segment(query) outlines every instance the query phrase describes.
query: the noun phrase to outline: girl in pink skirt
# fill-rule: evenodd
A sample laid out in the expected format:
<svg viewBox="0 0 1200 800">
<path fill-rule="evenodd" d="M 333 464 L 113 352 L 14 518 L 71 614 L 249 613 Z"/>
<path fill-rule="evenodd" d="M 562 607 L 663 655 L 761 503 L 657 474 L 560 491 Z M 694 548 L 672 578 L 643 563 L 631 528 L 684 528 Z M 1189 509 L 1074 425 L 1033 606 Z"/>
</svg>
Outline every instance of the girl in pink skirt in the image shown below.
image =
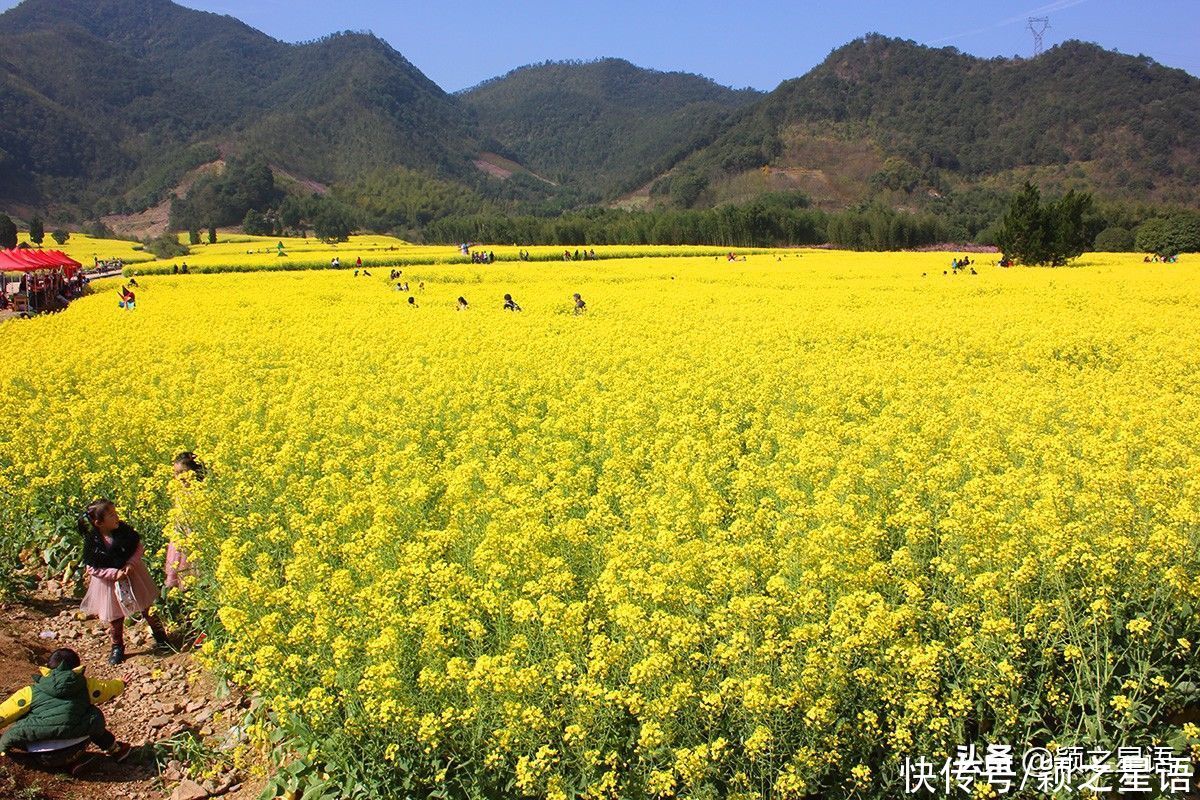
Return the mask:
<svg viewBox="0 0 1200 800">
<path fill-rule="evenodd" d="M 90 504 L 78 521 L 78 529 L 84 540 L 83 558 L 89 578 L 88 589 L 80 607 L 88 616 L 96 616 L 109 624 L 113 648 L 108 663 L 116 665 L 124 661 L 124 624 L 126 613 L 143 612 L 152 631 L 157 648 L 165 649 L 170 645 L 160 621 L 152 614 L 151 607 L 160 594 L 143 561 L 144 550 L 139 533 L 119 518 L 115 505 L 108 499 L 99 499 Z M 118 596 L 118 582 L 123 582 L 129 595 L 124 606 Z"/>
<path fill-rule="evenodd" d="M 184 577 L 194 574 L 194 567 L 189 561 L 186 554 L 176 541 L 179 534 L 185 533 L 185 515 L 182 501 L 189 491 L 192 480 L 203 481 L 207 473 L 206 467 L 192 451 L 185 451 L 178 454 L 173 461 L 173 473 L 179 484 L 180 491 L 176 494 L 176 504 L 172 514 L 174 518 L 173 531 L 168 541 L 165 564 L 165 588 L 184 589 Z"/>
</svg>

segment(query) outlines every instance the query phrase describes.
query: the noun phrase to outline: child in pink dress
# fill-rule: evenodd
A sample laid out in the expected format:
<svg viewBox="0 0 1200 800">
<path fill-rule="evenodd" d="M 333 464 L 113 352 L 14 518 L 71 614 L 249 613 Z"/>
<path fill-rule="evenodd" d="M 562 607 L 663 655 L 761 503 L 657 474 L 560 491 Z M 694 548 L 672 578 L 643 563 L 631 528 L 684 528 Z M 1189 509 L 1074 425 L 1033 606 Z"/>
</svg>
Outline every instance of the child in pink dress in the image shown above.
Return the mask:
<svg viewBox="0 0 1200 800">
<path fill-rule="evenodd" d="M 183 577 L 194 573 L 194 567 L 189 561 L 184 551 L 172 536 L 168 541 L 165 562 L 165 588 L 176 588 L 182 591 L 184 587 Z M 192 451 L 185 451 L 178 454 L 173 461 L 173 472 L 182 489 L 186 490 L 192 480 L 203 481 L 207 473 L 206 467 Z M 182 533 L 180 518 L 182 510 L 177 502 L 174 516 L 178 517 L 174 524 L 176 534 Z"/>
<path fill-rule="evenodd" d="M 80 607 L 87 615 L 98 617 L 109 624 L 112 647 L 109 663 L 115 665 L 124 661 L 124 626 L 127 610 L 118 598 L 117 583 L 124 580 L 132 595 L 130 612 L 143 612 L 152 631 L 157 647 L 163 649 L 169 647 L 168 639 L 160 621 L 152 614 L 151 607 L 160 594 L 143 561 L 144 548 L 139 534 L 119 518 L 115 505 L 108 499 L 99 499 L 90 504 L 78 521 L 78 529 L 84 540 L 83 558 L 89 578 L 88 589 Z"/>
</svg>

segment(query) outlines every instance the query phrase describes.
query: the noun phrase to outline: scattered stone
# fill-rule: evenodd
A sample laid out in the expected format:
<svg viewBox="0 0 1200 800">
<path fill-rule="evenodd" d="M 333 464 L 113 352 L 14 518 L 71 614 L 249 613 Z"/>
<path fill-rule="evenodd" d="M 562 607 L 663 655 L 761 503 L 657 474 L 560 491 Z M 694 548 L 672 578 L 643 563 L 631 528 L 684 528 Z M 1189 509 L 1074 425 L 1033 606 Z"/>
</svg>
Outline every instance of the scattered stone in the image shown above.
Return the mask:
<svg viewBox="0 0 1200 800">
<path fill-rule="evenodd" d="M 44 630 L 39 634 L 39 638 L 46 640 L 52 640 L 57 638 L 58 636 L 57 632 L 50 630 Z"/>
<path fill-rule="evenodd" d="M 171 722 L 171 717 L 164 714 L 151 718 L 148 723 L 151 728 L 156 729 L 164 727 Z"/>
<path fill-rule="evenodd" d="M 185 779 L 176 787 L 171 796 L 171 800 L 203 800 L 210 795 L 205 789 L 195 782 L 189 779 Z"/>
</svg>

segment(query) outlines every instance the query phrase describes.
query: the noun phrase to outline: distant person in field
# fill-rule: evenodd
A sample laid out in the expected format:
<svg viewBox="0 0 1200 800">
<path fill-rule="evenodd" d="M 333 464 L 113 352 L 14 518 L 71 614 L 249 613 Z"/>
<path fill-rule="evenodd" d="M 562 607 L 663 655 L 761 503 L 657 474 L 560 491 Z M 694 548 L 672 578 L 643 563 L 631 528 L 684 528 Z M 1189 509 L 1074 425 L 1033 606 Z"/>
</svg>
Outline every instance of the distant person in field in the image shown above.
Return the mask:
<svg viewBox="0 0 1200 800">
<path fill-rule="evenodd" d="M 409 296 L 407 300 L 408 305 L 413 308 L 417 308 L 419 306 L 416 302 L 415 297 Z"/>
<path fill-rule="evenodd" d="M 186 262 L 183 262 L 180 269 L 181 274 L 189 274 L 189 268 Z"/>
<path fill-rule="evenodd" d="M 175 536 L 167 544 L 164 569 L 166 577 L 164 583 L 165 588 L 185 589 L 184 578 L 194 573 L 194 568 L 176 540 L 182 534 L 191 533 L 184 529 L 181 517 L 184 512 L 180 502 L 190 492 L 193 482 L 203 481 L 207 474 L 207 469 L 193 451 L 183 451 L 176 456 L 172 464 L 174 478 L 178 483 L 178 490 L 173 515 L 176 519 L 174 526 Z"/>
<path fill-rule="evenodd" d="M 118 305 L 127 310 L 134 310 L 136 306 L 136 295 L 128 286 L 124 286 L 120 292 L 121 300 Z"/>
<path fill-rule="evenodd" d="M 972 275 L 976 275 L 978 274 L 973 265 L 970 269 L 970 274 Z"/>
<path fill-rule="evenodd" d="M 125 688 L 126 680 L 103 680 L 86 677 L 79 656 L 73 649 L 61 648 L 51 653 L 40 675 L 32 685 L 20 689 L 0 705 L 0 726 L 11 725 L 0 739 L 0 754 L 6 753 L 10 748 L 24 748 L 38 743 L 87 737 L 106 754 L 120 763 L 131 754 L 132 746 L 119 740 L 107 729 L 104 714 L 95 706 L 118 696 Z M 77 763 L 70 772 L 78 778 L 90 758 Z"/>
<path fill-rule="evenodd" d="M 363 265 L 362 260 L 360 255 L 356 260 L 356 267 L 361 268 L 362 268 Z"/>
<path fill-rule="evenodd" d="M 397 291 L 404 291 L 404 287 L 402 283 L 400 282 L 396 282 L 394 288 Z"/>
<path fill-rule="evenodd" d="M 353 274 L 353 277 L 357 278 L 359 275 L 360 270 L 356 269 L 355 270 Z"/>
<path fill-rule="evenodd" d="M 457 300 L 456 309 L 458 311 L 462 311 L 467 310 L 468 306 L 467 300 L 463 297 L 459 296 Z"/>
<path fill-rule="evenodd" d="M 152 631 L 156 646 L 161 649 L 169 648 L 167 635 L 161 623 L 150 610 L 160 594 L 143 561 L 144 547 L 139 534 L 119 517 L 115 504 L 103 498 L 91 503 L 77 521 L 77 529 L 83 540 L 83 559 L 88 577 L 88 589 L 79 608 L 89 616 L 94 616 L 109 624 L 112 648 L 108 662 L 115 665 L 125 661 L 124 631 L 126 614 L 143 612 Z"/>
<path fill-rule="evenodd" d="M 511 294 L 506 293 L 504 296 L 504 301 L 503 310 L 508 311 L 518 312 L 522 311 L 521 307 L 516 303 Z"/>
<path fill-rule="evenodd" d="M 418 291 L 423 293 L 424 289 L 425 289 L 425 285 L 423 281 L 421 281 L 420 283 L 419 281 Z M 406 286 L 407 288 L 407 284 L 406 282 Z"/>
<path fill-rule="evenodd" d="M 574 293 L 573 297 L 574 303 L 574 312 L 577 316 L 583 314 L 586 310 L 586 304 L 579 293 Z"/>
<path fill-rule="evenodd" d="M 129 285 L 135 287 L 139 287 L 139 285 L 137 281 L 135 276 L 131 276 L 129 283 Z"/>
<path fill-rule="evenodd" d="M 366 269 L 363 270 L 363 275 L 366 277 L 370 277 L 371 273 Z"/>
</svg>

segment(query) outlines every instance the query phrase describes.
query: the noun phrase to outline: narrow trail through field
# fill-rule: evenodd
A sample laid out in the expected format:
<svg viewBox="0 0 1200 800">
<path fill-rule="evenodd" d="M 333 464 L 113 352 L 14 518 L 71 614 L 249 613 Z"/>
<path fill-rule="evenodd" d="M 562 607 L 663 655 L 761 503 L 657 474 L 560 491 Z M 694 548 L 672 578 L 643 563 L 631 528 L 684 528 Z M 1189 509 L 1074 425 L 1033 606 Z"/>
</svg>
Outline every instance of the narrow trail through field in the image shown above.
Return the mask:
<svg viewBox="0 0 1200 800">
<path fill-rule="evenodd" d="M 53 650 L 66 646 L 78 652 L 89 675 L 108 679 L 124 677 L 129 681 L 123 694 L 102 706 L 109 730 L 135 748 L 125 763 L 115 763 L 91 747 L 87 753 L 95 758 L 78 779 L 66 772 L 45 770 L 12 758 L 0 758 L 0 797 L 19 797 L 34 800 L 118 800 L 197 799 L 210 797 L 255 798 L 262 789 L 262 780 L 249 780 L 242 772 L 228 768 L 210 777 L 199 776 L 193 781 L 185 775 L 186 765 L 171 758 L 172 742 L 186 742 L 193 737 L 207 750 L 226 754 L 239 742 L 240 731 L 237 727 L 248 701 L 234 693 L 219 699 L 216 682 L 186 651 L 163 656 L 151 652 L 152 641 L 145 623 L 133 623 L 126 631 L 127 661 L 115 667 L 107 663 L 109 644 L 104 624 L 94 619 L 80 619 L 77 600 L 40 592 L 24 602 L 0 606 L 0 699 L 30 684 Z"/>
</svg>

